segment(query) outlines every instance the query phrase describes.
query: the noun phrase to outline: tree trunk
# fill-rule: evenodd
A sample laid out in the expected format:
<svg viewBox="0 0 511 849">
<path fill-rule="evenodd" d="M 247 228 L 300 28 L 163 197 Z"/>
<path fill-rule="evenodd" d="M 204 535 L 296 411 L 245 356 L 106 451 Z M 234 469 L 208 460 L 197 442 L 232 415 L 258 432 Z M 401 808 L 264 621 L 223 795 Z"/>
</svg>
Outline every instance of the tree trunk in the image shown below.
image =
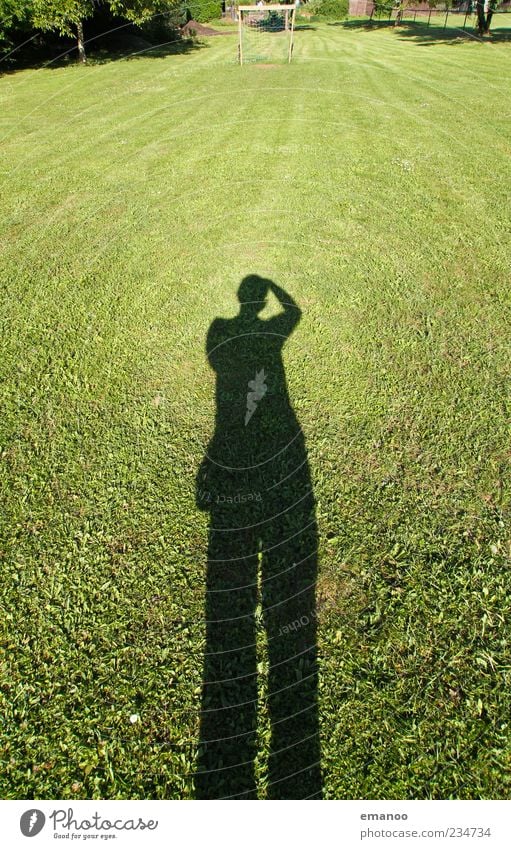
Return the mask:
<svg viewBox="0 0 511 849">
<path fill-rule="evenodd" d="M 402 2 L 399 6 L 396 17 L 394 26 L 396 27 L 400 26 L 402 18 L 402 14 L 403 10 L 402 6 Z"/>
<path fill-rule="evenodd" d="M 84 43 L 83 23 L 80 21 L 76 24 L 77 36 L 78 60 L 81 64 L 86 64 L 87 61 Z"/>
<path fill-rule="evenodd" d="M 494 10 L 490 9 L 486 17 L 485 28 L 485 32 L 489 34 L 491 22 L 493 15 L 493 11 Z"/>
<path fill-rule="evenodd" d="M 476 7 L 477 19 L 477 23 L 478 33 L 482 36 L 486 30 L 486 23 L 484 9 L 484 0 L 477 0 Z"/>
</svg>

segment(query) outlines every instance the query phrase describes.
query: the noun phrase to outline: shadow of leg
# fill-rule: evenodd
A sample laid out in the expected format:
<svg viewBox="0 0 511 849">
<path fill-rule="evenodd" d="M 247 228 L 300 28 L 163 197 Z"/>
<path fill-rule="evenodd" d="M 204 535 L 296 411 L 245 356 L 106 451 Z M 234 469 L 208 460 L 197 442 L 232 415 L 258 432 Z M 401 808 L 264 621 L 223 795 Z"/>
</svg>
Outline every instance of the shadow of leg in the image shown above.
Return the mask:
<svg viewBox="0 0 511 849">
<path fill-rule="evenodd" d="M 211 530 L 210 535 L 207 581 L 206 624 L 206 648 L 202 697 L 198 771 L 195 778 L 196 798 L 213 799 L 230 797 L 241 798 L 256 798 L 253 762 L 256 752 L 257 680 L 254 613 L 257 599 L 257 556 L 240 559 L 240 552 L 249 550 L 250 541 L 240 531 L 226 532 Z M 211 521 L 213 526 L 221 526 L 222 518 L 212 512 Z"/>
<path fill-rule="evenodd" d="M 311 518 L 311 512 L 301 508 L 301 523 L 296 512 L 292 512 L 272 528 L 272 536 L 277 545 L 263 556 L 263 605 L 269 652 L 269 705 L 272 733 L 272 742 L 269 763 L 269 779 L 268 798 L 278 799 L 321 798 L 321 781 L 318 706 L 318 676 L 316 632 L 315 586 L 317 567 L 317 538 L 315 522 Z"/>
</svg>

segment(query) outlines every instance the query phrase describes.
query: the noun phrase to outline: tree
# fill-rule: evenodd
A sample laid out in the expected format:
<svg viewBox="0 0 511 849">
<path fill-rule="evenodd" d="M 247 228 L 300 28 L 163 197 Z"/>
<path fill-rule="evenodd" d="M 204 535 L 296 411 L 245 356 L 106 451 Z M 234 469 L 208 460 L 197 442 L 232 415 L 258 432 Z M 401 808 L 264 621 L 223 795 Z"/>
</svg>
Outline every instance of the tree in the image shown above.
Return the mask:
<svg viewBox="0 0 511 849">
<path fill-rule="evenodd" d="M 112 12 L 134 23 L 139 24 L 148 20 L 155 15 L 175 10 L 178 0 L 32 0 L 32 24 L 44 31 L 51 30 L 57 31 L 62 35 L 74 36 L 77 40 L 78 57 L 80 62 L 86 63 L 86 57 L 83 22 L 94 14 L 95 9 L 101 5 L 109 7 Z"/>
<path fill-rule="evenodd" d="M 477 24 L 478 31 L 481 36 L 489 33 L 492 17 L 498 3 L 498 0 L 477 0 L 476 4 Z"/>
<path fill-rule="evenodd" d="M 29 0 L 0 0 L 0 52 L 3 52 L 11 48 L 12 44 L 10 36 L 11 29 L 19 27 L 23 29 L 28 28 L 30 20 Z"/>
<path fill-rule="evenodd" d="M 182 8 L 182 4 L 181 0 L 104 0 L 114 14 L 123 17 L 137 25 L 142 24 L 156 17 L 167 15 L 171 15 L 175 16 Z"/>
<path fill-rule="evenodd" d="M 55 30 L 62 35 L 75 36 L 77 40 L 79 62 L 86 63 L 86 56 L 83 29 L 83 21 L 93 15 L 95 5 L 94 0 L 33 0 L 32 7 L 32 24 L 44 31 Z"/>
</svg>

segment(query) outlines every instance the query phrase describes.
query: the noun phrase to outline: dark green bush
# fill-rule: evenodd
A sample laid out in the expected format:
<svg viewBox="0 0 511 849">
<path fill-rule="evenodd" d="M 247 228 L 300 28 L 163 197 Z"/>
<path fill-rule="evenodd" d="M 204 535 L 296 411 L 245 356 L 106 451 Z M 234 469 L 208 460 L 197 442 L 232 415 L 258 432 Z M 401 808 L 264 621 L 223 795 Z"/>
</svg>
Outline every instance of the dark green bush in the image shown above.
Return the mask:
<svg viewBox="0 0 511 849">
<path fill-rule="evenodd" d="M 335 20 L 342 20 L 348 18 L 349 8 L 349 0 L 312 0 L 307 6 L 307 10 L 310 11 L 313 17 L 318 19 Z"/>
<path fill-rule="evenodd" d="M 189 0 L 187 6 L 189 15 L 189 19 L 192 19 L 198 22 L 207 22 L 221 17 L 222 13 L 222 5 L 220 0 Z"/>
<path fill-rule="evenodd" d="M 283 29 L 284 25 L 284 16 L 274 11 L 269 10 L 268 15 L 259 22 L 260 28 L 273 29 Z"/>
</svg>

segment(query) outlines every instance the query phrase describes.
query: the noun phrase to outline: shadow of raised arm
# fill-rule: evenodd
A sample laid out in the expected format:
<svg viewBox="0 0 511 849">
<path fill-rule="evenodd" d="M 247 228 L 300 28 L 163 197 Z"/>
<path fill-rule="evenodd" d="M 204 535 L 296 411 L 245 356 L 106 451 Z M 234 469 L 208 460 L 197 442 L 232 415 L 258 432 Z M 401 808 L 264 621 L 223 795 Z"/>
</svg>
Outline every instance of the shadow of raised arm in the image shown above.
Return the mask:
<svg viewBox="0 0 511 849">
<path fill-rule="evenodd" d="M 282 312 L 267 321 L 267 325 L 273 333 L 288 337 L 293 331 L 299 322 L 302 314 L 300 309 L 294 300 L 287 292 L 272 281 L 270 281 L 269 290 L 273 292 L 283 309 Z"/>
</svg>

